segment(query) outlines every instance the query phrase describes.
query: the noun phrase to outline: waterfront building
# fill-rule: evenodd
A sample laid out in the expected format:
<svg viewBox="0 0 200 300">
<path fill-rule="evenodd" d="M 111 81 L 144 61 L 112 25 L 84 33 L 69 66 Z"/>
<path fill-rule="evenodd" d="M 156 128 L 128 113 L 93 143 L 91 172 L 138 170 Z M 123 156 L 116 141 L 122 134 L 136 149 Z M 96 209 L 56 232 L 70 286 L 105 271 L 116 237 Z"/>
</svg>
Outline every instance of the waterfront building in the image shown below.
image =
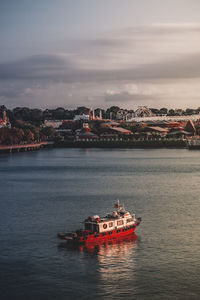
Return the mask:
<svg viewBox="0 0 200 300">
<path fill-rule="evenodd" d="M 44 123 L 45 126 L 48 127 L 54 127 L 52 128 L 57 129 L 63 124 L 64 120 L 45 120 Z"/>
<path fill-rule="evenodd" d="M 167 134 L 166 137 L 169 138 L 184 139 L 189 137 L 190 135 L 191 137 L 191 133 L 184 130 L 174 130 L 176 131 L 172 131 Z"/>
<path fill-rule="evenodd" d="M 75 121 L 89 121 L 91 118 L 90 114 L 82 114 L 80 115 L 75 115 L 74 120 Z"/>
<path fill-rule="evenodd" d="M 127 135 L 129 135 L 133 133 L 131 131 L 121 127 L 110 127 L 111 130 L 116 132 L 120 134 Z"/>
<path fill-rule="evenodd" d="M 143 130 L 143 132 L 155 133 L 158 134 L 163 137 L 168 133 L 168 128 L 164 128 L 157 126 L 146 126 Z"/>
<path fill-rule="evenodd" d="M 76 135 L 75 137 L 76 141 L 89 141 L 98 140 L 98 136 L 92 132 L 90 128 L 89 129 L 89 124 L 87 123 L 83 123 L 83 125 L 82 129 L 80 129 L 76 131 Z"/>
<path fill-rule="evenodd" d="M 117 135 L 119 134 L 106 132 L 101 134 L 100 133 L 99 140 L 102 141 L 117 141 L 119 136 Z"/>
</svg>

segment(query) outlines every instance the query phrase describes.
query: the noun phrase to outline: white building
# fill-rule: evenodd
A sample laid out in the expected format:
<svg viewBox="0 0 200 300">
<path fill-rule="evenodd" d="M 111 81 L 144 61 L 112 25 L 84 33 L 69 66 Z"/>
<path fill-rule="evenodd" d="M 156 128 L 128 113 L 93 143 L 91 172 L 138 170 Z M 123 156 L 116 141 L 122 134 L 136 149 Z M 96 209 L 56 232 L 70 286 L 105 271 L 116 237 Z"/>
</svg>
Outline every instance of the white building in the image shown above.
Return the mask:
<svg viewBox="0 0 200 300">
<path fill-rule="evenodd" d="M 64 120 L 45 120 L 44 123 L 45 126 L 48 127 L 52 127 L 56 129 L 59 128 L 60 125 L 62 125 Z"/>
<path fill-rule="evenodd" d="M 83 114 L 81 115 L 75 115 L 74 120 L 77 121 L 81 121 L 79 120 L 85 121 L 89 121 L 90 119 L 90 115 Z"/>
</svg>

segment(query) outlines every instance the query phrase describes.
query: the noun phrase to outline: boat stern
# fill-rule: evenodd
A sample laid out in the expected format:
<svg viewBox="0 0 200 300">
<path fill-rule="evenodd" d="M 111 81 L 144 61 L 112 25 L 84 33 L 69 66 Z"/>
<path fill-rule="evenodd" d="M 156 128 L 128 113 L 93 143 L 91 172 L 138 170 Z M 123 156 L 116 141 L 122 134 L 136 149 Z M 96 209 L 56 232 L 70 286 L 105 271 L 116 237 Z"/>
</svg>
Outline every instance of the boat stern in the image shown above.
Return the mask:
<svg viewBox="0 0 200 300">
<path fill-rule="evenodd" d="M 139 216 L 136 220 L 136 225 L 139 226 L 142 220 L 141 216 L 140 218 Z"/>
</svg>

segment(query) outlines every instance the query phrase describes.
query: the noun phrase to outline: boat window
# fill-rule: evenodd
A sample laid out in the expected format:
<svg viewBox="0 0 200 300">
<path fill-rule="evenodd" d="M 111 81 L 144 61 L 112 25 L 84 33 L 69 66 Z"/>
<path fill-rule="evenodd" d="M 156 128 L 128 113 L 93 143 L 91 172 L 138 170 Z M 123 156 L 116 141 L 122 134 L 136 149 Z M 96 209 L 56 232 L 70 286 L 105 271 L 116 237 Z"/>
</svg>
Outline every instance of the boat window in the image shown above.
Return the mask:
<svg viewBox="0 0 200 300">
<path fill-rule="evenodd" d="M 105 236 L 106 234 L 106 232 L 102 233 L 102 236 Z"/>
<path fill-rule="evenodd" d="M 128 218 L 126 222 L 128 223 L 134 221 L 134 219 L 133 218 L 129 218 L 129 220 Z"/>
<path fill-rule="evenodd" d="M 119 229 L 116 231 L 117 233 L 121 232 L 121 229 Z"/>
<path fill-rule="evenodd" d="M 97 234 L 96 233 L 95 238 L 99 237 L 99 234 Z"/>
<path fill-rule="evenodd" d="M 103 228 L 106 229 L 107 228 L 107 224 L 105 224 L 107 223 L 103 224 Z"/>
<path fill-rule="evenodd" d="M 109 227 L 113 227 L 113 222 L 109 222 Z"/>
<path fill-rule="evenodd" d="M 111 235 L 113 232 L 111 231 L 107 234 Z"/>
<path fill-rule="evenodd" d="M 117 224 L 118 226 L 123 225 L 123 220 L 119 220 L 118 222 L 117 220 Z"/>
</svg>

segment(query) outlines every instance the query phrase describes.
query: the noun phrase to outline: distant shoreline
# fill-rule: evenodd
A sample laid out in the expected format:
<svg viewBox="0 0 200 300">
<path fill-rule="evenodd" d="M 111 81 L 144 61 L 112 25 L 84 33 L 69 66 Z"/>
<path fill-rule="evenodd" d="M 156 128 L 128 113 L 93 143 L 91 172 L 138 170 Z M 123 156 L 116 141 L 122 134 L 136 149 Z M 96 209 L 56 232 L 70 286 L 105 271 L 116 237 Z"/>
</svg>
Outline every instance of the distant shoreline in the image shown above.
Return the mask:
<svg viewBox="0 0 200 300">
<path fill-rule="evenodd" d="M 184 140 L 131 140 L 127 141 L 74 141 L 70 142 L 68 141 L 55 143 L 54 147 L 63 148 L 145 148 L 149 149 L 152 148 L 180 148 L 187 148 L 187 142 Z"/>
<path fill-rule="evenodd" d="M 33 144 L 17 145 L 10 145 L 6 146 L 4 145 L 0 145 L 0 154 L 7 153 L 14 153 L 39 150 L 46 148 L 91 148 L 124 149 L 139 149 L 137 148 L 146 149 L 188 149 L 188 145 L 186 140 L 164 140 L 140 140 L 118 141 L 72 141 L 46 142 Z"/>
</svg>

